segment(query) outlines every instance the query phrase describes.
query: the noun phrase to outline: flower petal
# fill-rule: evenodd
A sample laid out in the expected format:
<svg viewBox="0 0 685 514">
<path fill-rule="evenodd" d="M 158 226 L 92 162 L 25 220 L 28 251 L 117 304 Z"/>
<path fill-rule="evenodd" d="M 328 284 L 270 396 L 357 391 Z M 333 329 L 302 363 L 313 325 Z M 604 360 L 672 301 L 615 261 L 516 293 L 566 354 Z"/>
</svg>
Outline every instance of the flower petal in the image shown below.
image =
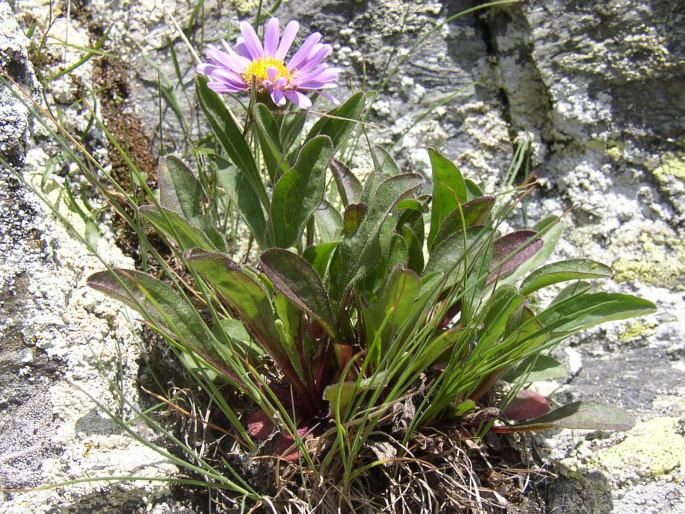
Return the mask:
<svg viewBox="0 0 685 514">
<path fill-rule="evenodd" d="M 265 29 L 264 42 L 264 52 L 265 56 L 269 57 L 274 56 L 278 46 L 279 42 L 280 33 L 279 26 L 279 22 L 277 18 L 271 18 L 267 24 Z"/>
<path fill-rule="evenodd" d="M 313 69 L 325 58 L 332 52 L 332 45 L 317 45 L 317 49 L 310 52 L 310 53 L 299 68 L 300 73 L 304 73 Z"/>
<path fill-rule="evenodd" d="M 309 53 L 313 46 L 317 44 L 321 38 L 321 34 L 317 33 L 313 33 L 308 37 L 300 48 L 290 60 L 287 65 L 288 71 L 293 71 L 299 67 L 307 57 Z"/>
<path fill-rule="evenodd" d="M 284 92 L 285 97 L 295 105 L 303 109 L 307 109 L 311 107 L 312 103 L 310 99 L 305 95 L 297 91 L 290 90 Z"/>
<path fill-rule="evenodd" d="M 293 42 L 299 29 L 299 23 L 296 21 L 290 21 L 286 26 L 283 33 L 281 41 L 275 54 L 275 57 L 280 60 L 283 61 Z"/>
<path fill-rule="evenodd" d="M 214 61 L 223 67 L 235 73 L 240 74 L 244 71 L 248 63 L 249 65 L 249 60 L 237 55 L 233 56 L 210 44 L 205 52 L 209 59 Z"/>
<path fill-rule="evenodd" d="M 250 24 L 246 22 L 240 22 L 240 29 L 243 40 L 242 42 L 251 59 L 255 60 L 264 56 L 264 51 L 261 43 L 256 33 Z"/>
<path fill-rule="evenodd" d="M 286 99 L 282 91 L 278 89 L 273 89 L 271 92 L 271 97 L 275 105 L 280 106 L 282 106 L 286 103 Z"/>
</svg>

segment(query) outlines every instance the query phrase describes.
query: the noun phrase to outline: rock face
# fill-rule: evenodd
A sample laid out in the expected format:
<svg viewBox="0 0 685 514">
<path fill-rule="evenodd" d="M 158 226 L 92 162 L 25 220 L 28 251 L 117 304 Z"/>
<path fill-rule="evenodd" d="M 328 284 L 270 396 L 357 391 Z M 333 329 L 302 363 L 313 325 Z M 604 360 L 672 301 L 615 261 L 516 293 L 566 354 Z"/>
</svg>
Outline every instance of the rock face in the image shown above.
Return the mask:
<svg viewBox="0 0 685 514">
<path fill-rule="evenodd" d="M 0 2 L 0 70 L 28 92 L 28 97 L 21 100 L 4 87 L 0 91 L 0 112 L 4 113 L 0 133 L 0 155 L 22 171 L 21 179 L 4 167 L 0 173 L 0 330 L 0 487 L 11 490 L 58 483 L 86 477 L 139 476 L 166 477 L 177 472 L 161 455 L 130 437 L 104 413 L 104 408 L 122 419 L 131 418 L 131 404 L 137 403 L 138 360 L 140 356 L 139 323 L 119 304 L 105 300 L 85 286 L 85 277 L 104 265 L 56 219 L 23 180 L 40 188 L 41 176 L 59 149 L 38 126 L 31 127 L 28 104 L 32 94 L 38 98 L 38 85 L 27 55 L 28 42 L 6 2 Z M 72 487 L 25 493 L 2 493 L 0 511 L 9 513 L 72 512 L 128 512 L 153 507 L 170 496 L 167 485 L 147 482 L 91 482 Z M 84 222 L 55 199 L 59 177 L 49 179 L 44 191 L 58 211 L 82 235 L 85 230 Z M 121 254 L 105 229 L 97 244 L 110 265 L 131 266 L 131 260 Z M 58 94 L 71 103 L 66 83 Z"/>
<path fill-rule="evenodd" d="M 638 426 L 631 433 L 606 436 L 563 432 L 541 440 L 561 477 L 546 490 L 550 512 L 682 512 L 685 508 L 682 490 L 685 410 L 684 346 L 685 314 L 685 14 L 676 1 L 664 0 L 584 1 L 536 0 L 455 16 L 476 4 L 470 1 L 304 0 L 282 3 L 276 14 L 282 19 L 299 19 L 303 32 L 317 30 L 336 47 L 334 57 L 345 70 L 342 92 L 360 87 L 381 92 L 372 104 L 373 141 L 390 147 L 408 169 L 429 172 L 424 147 L 436 146 L 458 162 L 465 174 L 493 188 L 506 172 L 516 142 L 531 141 L 531 167 L 543 185 L 524 207 L 529 220 L 568 210 L 566 233 L 557 257 L 589 257 L 614 266 L 618 290 L 641 295 L 657 303 L 659 310 L 655 316 L 592 331 L 560 348 L 574 374 L 557 392 L 559 400 L 594 399 L 621 405 L 639 418 Z M 92 42 L 110 25 L 110 46 L 130 64 L 127 110 L 139 119 L 142 132 L 169 151 L 181 149 L 183 128 L 170 110 L 164 117 L 164 141 L 158 141 L 158 78 L 186 110 L 192 103 L 192 57 L 176 32 L 171 18 L 183 28 L 197 22 L 189 37 L 196 49 L 220 38 L 235 39 L 237 19 L 254 14 L 258 1 L 206 2 L 200 15 L 193 14 L 194 1 L 136 2 L 124 1 L 79 3 L 69 14 L 71 31 Z M 8 249 L 2 279 L 18 292 L 2 300 L 6 315 L 1 382 L 14 381 L 25 364 L 27 326 L 44 333 L 30 313 L 66 318 L 60 327 L 75 323 L 72 308 L 101 320 L 98 309 L 116 309 L 100 300 L 77 300 L 90 293 L 65 294 L 60 304 L 45 300 L 37 290 L 55 283 L 52 277 L 59 272 L 76 292 L 88 265 L 61 257 L 45 241 L 44 230 L 60 231 L 56 222 L 46 227 L 44 210 L 28 192 L 8 178 L 2 184 L 3 214 L 1 228 Z M 92 364 L 57 359 L 36 341 L 30 363 L 34 383 L 17 393 L 14 405 L 40 405 L 66 368 L 75 371 Z M 0 123 L 0 151 L 16 161 L 26 152 L 26 112 L 15 102 L 1 95 L 5 115 Z M 20 83 L 34 87 L 21 38 L 3 22 L 0 37 L 2 64 Z M 44 479 L 36 470 L 59 454 L 59 443 L 37 437 L 35 450 L 22 445 L 26 455 L 41 455 L 11 469 L 32 481 Z M 14 5 L 17 18 L 47 20 L 48 12 L 40 1 L 17 0 Z M 98 332 L 97 345 L 113 337 L 130 352 L 135 332 L 109 328 Z M 63 83 L 50 85 L 54 95 L 66 103 L 78 84 L 66 76 Z M 57 428 L 69 424 L 35 412 L 36 426 Z M 77 348 L 93 335 L 76 327 L 68 341 Z M 92 81 L 87 64 L 77 69 L 82 83 Z M 173 47 L 182 77 L 179 81 L 169 48 Z M 60 248 L 74 248 L 75 243 L 64 234 Z M 123 318 L 112 314 L 108 322 L 123 324 Z"/>
</svg>

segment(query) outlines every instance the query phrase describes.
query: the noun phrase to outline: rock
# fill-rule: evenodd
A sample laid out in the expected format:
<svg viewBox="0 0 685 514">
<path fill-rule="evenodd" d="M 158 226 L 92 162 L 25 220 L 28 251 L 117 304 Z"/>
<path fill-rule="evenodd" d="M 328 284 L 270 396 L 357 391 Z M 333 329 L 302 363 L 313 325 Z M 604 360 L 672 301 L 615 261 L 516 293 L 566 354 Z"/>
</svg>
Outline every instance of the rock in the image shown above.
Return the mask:
<svg viewBox="0 0 685 514">
<path fill-rule="evenodd" d="M 526 200 L 525 212 L 529 221 L 564 212 L 567 229 L 555 258 L 588 257 L 614 266 L 616 282 L 607 287 L 655 300 L 659 311 L 650 317 L 593 330 L 564 344 L 558 354 L 567 360 L 573 375 L 556 396 L 561 401 L 581 399 L 606 401 L 628 408 L 640 421 L 634 432 L 607 436 L 562 432 L 544 440 L 551 458 L 560 464 L 560 479 L 548 487 L 550 509 L 562 512 L 683 512 L 685 503 L 677 480 L 682 480 L 683 464 L 674 457 L 682 442 L 682 402 L 684 397 L 685 285 L 685 173 L 685 12 L 671 0 L 611 0 L 604 2 L 529 1 L 454 17 L 474 5 L 471 1 L 301 0 L 282 3 L 276 13 L 282 20 L 294 18 L 301 22 L 301 34 L 318 29 L 335 48 L 333 59 L 345 69 L 339 97 L 360 86 L 382 93 L 371 105 L 371 140 L 390 148 L 408 170 L 430 174 L 425 146 L 435 146 L 457 161 L 464 173 L 491 188 L 505 175 L 515 145 L 523 139 L 531 142 L 531 168 L 540 178 L 540 191 Z M 184 128 L 170 111 L 163 118 L 164 141 L 158 141 L 158 77 L 185 112 L 193 112 L 192 85 L 193 56 L 173 29 L 172 17 L 184 29 L 192 24 L 192 2 L 120 2 L 83 2 L 71 6 L 73 36 L 96 40 L 110 24 L 110 48 L 125 57 L 115 73 L 126 77 L 126 98 L 112 108 L 132 116 L 156 149 L 183 150 L 183 130 L 203 131 L 201 123 Z M 40 233 L 58 228 L 32 225 L 23 220 L 45 217 L 38 203 L 11 201 L 19 218 L 2 219 L 4 234 L 26 233 L 13 255 L 37 255 L 24 275 L 11 275 L 17 294 L 4 299 L 3 308 L 21 312 L 36 310 L 33 290 L 39 260 L 50 273 L 70 273 L 64 283 L 78 284 L 83 272 L 64 269 Z M 250 0 L 204 3 L 201 22 L 187 33 L 197 52 L 204 43 L 235 39 L 237 19 L 252 16 L 257 2 Z M 55 358 L 71 359 L 61 342 L 29 354 L 21 336 L 13 335 L 12 369 L 40 367 L 48 383 L 36 380 L 25 396 L 45 398 L 64 365 Z M 0 149 L 16 161 L 26 152 L 26 110 L 0 96 L 9 114 L 0 121 Z M 12 63 L 20 82 L 33 88 L 18 31 L 3 23 L 0 33 L 0 58 Z M 62 103 L 92 79 L 88 62 L 54 85 L 53 98 Z M 16 10 L 46 21 L 44 1 L 15 1 Z M 32 450 L 43 462 L 57 451 L 45 441 Z M 368 172 L 370 159 L 362 153 L 352 164 L 357 173 Z M 72 108 L 66 122 L 83 129 L 84 116 Z M 25 326 L 17 320 L 6 333 L 22 334 Z M 55 427 L 47 416 L 36 421 L 38 426 Z M 182 74 L 177 78 L 172 47 Z M 21 184 L 5 186 L 13 195 Z M 510 223 L 523 225 L 523 215 Z M 43 165 L 47 156 L 34 157 Z M 63 319 L 53 326 L 69 326 Z"/>
<path fill-rule="evenodd" d="M 137 384 L 140 349 L 140 323 L 132 313 L 116 302 L 104 300 L 85 285 L 85 278 L 104 265 L 58 220 L 23 181 L 40 190 L 43 173 L 57 146 L 45 140 L 40 130 L 33 130 L 39 140 L 32 139 L 28 130 L 32 124 L 27 107 L 5 87 L 0 93 L 0 111 L 3 115 L 0 143 L 0 157 L 12 162 L 18 175 L 3 166 L 0 172 L 0 278 L 0 340 L 0 487 L 6 490 L 0 500 L 0 511 L 8 513 L 73 512 L 118 512 L 145 509 L 170 498 L 169 486 L 163 482 L 98 481 L 26 493 L 22 489 L 91 477 L 142 476 L 165 478 L 176 475 L 177 469 L 166 458 L 127 434 L 106 413 L 131 421 L 139 400 Z M 14 19 L 7 2 L 0 2 L 0 69 L 28 91 L 27 103 L 37 96 L 36 82 L 27 54 L 28 42 Z M 110 265 L 131 267 L 131 259 L 122 255 L 106 225 L 102 225 L 97 249 Z M 57 199 L 58 183 L 41 190 L 63 218 L 82 236 L 87 229 L 84 221 Z M 71 88 L 58 86 L 58 101 L 74 102 Z M 150 439 L 149 429 L 134 424 L 132 431 Z M 59 182 L 63 177 L 50 178 Z"/>
</svg>

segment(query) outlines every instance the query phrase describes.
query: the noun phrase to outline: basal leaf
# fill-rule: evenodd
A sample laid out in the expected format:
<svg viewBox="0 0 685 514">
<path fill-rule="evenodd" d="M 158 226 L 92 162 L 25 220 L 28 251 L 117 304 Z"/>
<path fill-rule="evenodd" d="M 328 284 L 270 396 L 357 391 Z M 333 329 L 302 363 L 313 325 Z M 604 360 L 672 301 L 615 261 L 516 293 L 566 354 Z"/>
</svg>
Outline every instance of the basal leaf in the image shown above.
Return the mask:
<svg viewBox="0 0 685 514">
<path fill-rule="evenodd" d="M 267 236 L 266 224 L 264 210 L 260 202 L 258 192 L 248 177 L 235 166 L 223 159 L 219 158 L 217 160 L 218 167 L 217 174 L 219 183 L 225 190 L 229 197 L 236 206 L 241 216 L 250 229 L 255 239 L 261 248 L 270 246 Z"/>
<path fill-rule="evenodd" d="M 332 284 L 332 290 L 336 296 L 336 300 L 342 298 L 349 285 L 361 278 L 373 269 L 379 256 L 378 249 L 378 235 L 384 222 L 391 211 L 400 200 L 421 186 L 423 181 L 419 174 L 404 174 L 392 177 L 384 181 L 378 188 L 373 196 L 366 215 L 356 231 L 350 237 L 346 236 L 338 247 L 332 265 L 335 271 L 331 274 Z"/>
<path fill-rule="evenodd" d="M 208 240 L 212 242 L 215 248 L 221 251 L 226 251 L 225 241 L 210 219 L 203 212 L 203 197 L 201 184 L 190 169 L 179 159 L 170 154 L 165 158 L 161 167 L 159 176 L 160 196 L 160 205 L 180 215 L 192 225 L 203 232 Z"/>
<path fill-rule="evenodd" d="M 140 207 L 140 212 L 149 223 L 153 225 L 156 230 L 164 234 L 178 245 L 183 250 L 185 250 L 196 247 L 209 251 L 222 251 L 226 248 L 220 248 L 213 242 L 197 227 L 192 226 L 188 221 L 176 212 L 150 205 Z"/>
<path fill-rule="evenodd" d="M 333 147 L 330 139 L 325 136 L 318 136 L 309 141 L 302 149 L 296 163 L 293 168 L 279 179 L 274 188 L 269 223 L 275 247 L 286 248 L 296 245 L 301 237 L 306 223 L 323 200 L 325 184 L 325 173 L 333 156 Z"/>
<path fill-rule="evenodd" d="M 510 420 L 515 421 L 526 420 L 539 417 L 548 413 L 550 409 L 549 401 L 543 396 L 533 391 L 526 389 L 522 389 L 517 394 L 510 404 L 504 409 L 503 414 Z"/>
<path fill-rule="evenodd" d="M 343 219 L 337 209 L 326 200 L 323 200 L 314 213 L 319 233 L 323 242 L 329 242 L 341 240 L 343 229 Z"/>
<path fill-rule="evenodd" d="M 331 164 L 331 169 L 343 206 L 346 207 L 351 204 L 359 203 L 362 191 L 362 186 L 359 180 L 344 163 L 334 158 Z"/>
<path fill-rule="evenodd" d="M 368 213 L 368 206 L 362 203 L 360 204 L 352 204 L 348 205 L 344 212 L 343 225 L 343 232 L 346 237 L 350 237 L 354 235 Z"/>
<path fill-rule="evenodd" d="M 168 155 L 162 161 L 159 172 L 160 202 L 161 206 L 176 213 L 181 215 L 191 223 L 197 226 L 202 226 L 204 219 L 202 208 L 203 201 L 201 185 L 190 169 L 178 158 L 172 155 Z"/>
<path fill-rule="evenodd" d="M 307 247 L 302 255 L 309 263 L 320 277 L 325 277 L 330 259 L 333 252 L 339 243 L 337 242 L 331 242 L 327 243 L 321 243 Z"/>
<path fill-rule="evenodd" d="M 431 213 L 431 225 L 428 240 L 429 249 L 431 247 L 443 220 L 460 204 L 466 203 L 467 199 L 467 192 L 465 182 L 458 168 L 449 160 L 434 149 L 429 149 L 428 151 L 432 169 L 432 175 L 433 187 Z"/>
<path fill-rule="evenodd" d="M 396 175 L 401 174 L 401 170 L 397 163 L 394 159 L 386 150 L 379 146 L 374 146 L 373 149 L 375 160 L 378 164 L 379 169 L 377 171 L 382 175 L 389 177 Z"/>
<path fill-rule="evenodd" d="M 292 302 L 306 313 L 316 318 L 332 337 L 336 337 L 335 322 L 329 298 L 318 274 L 306 260 L 300 256 L 286 250 L 274 248 L 266 251 L 260 257 L 261 266 L 269 277 L 276 288 Z"/>
<path fill-rule="evenodd" d="M 296 385 L 301 383 L 286 353 L 280 344 L 280 335 L 275 325 L 275 320 L 270 299 L 262 285 L 256 280 L 242 270 L 240 266 L 232 261 L 226 255 L 210 253 L 195 253 L 188 258 L 188 265 L 208 282 L 214 286 L 218 292 L 227 302 L 253 338 L 267 350 L 278 364 L 289 379 Z"/>
<path fill-rule="evenodd" d="M 212 342 L 210 333 L 194 306 L 162 282 L 144 273 L 132 270 L 115 269 L 96 273 L 88 277 L 87 284 L 91 287 L 127 305 L 142 314 L 147 322 L 152 324 L 177 343 L 182 350 L 194 352 L 213 367 L 239 386 L 242 382 L 219 355 Z"/>
<path fill-rule="evenodd" d="M 503 376 L 503 380 L 513 383 L 519 380 L 529 383 L 546 380 L 553 380 L 559 378 L 565 378 L 567 375 L 567 371 L 564 365 L 555 359 L 547 355 L 540 354 L 531 356 L 525 359 L 517 366 L 508 372 Z"/>
<path fill-rule="evenodd" d="M 589 293 L 573 296 L 552 305 L 529 322 L 537 321 L 547 330 L 554 334 L 561 335 L 568 335 L 605 322 L 627 319 L 633 317 L 646 315 L 655 312 L 656 306 L 648 300 L 625 294 L 598 292 L 600 293 Z"/>
<path fill-rule="evenodd" d="M 490 282 L 497 280 L 510 274 L 522 264 L 535 255 L 543 246 L 544 242 L 535 231 L 525 230 L 521 230 L 506 235 L 494 241 L 493 249 L 492 272 L 488 280 Z"/>
<path fill-rule="evenodd" d="M 520 288 L 521 294 L 529 294 L 535 291 L 553 284 L 565 281 L 585 279 L 610 278 L 614 274 L 610 267 L 594 261 L 585 259 L 573 259 L 549 264 L 542 267 L 532 273 L 522 281 Z"/>
<path fill-rule="evenodd" d="M 545 415 L 513 426 L 497 427 L 496 431 L 500 433 L 543 430 L 550 429 L 585 429 L 592 430 L 625 431 L 630 430 L 635 424 L 634 418 L 628 413 L 616 406 L 592 402 L 585 402 L 579 401 L 568 404 Z"/>
<path fill-rule="evenodd" d="M 492 196 L 484 196 L 472 200 L 462 205 L 461 208 L 455 208 L 442 222 L 433 243 L 438 244 L 442 241 L 450 237 L 455 237 L 466 228 L 473 226 L 484 225 L 489 216 L 496 199 Z"/>
</svg>

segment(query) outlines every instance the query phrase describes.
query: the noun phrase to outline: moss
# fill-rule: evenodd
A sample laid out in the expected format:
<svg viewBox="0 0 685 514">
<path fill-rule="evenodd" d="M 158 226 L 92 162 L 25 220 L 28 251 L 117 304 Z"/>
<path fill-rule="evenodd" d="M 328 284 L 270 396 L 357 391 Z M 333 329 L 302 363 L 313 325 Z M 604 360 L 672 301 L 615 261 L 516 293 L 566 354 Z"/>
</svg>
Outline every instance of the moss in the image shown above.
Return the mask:
<svg viewBox="0 0 685 514">
<path fill-rule="evenodd" d="M 610 448 L 598 451 L 593 455 L 591 462 L 595 463 L 608 470 L 628 469 L 643 477 L 655 477 L 667 474 L 677 468 L 685 465 L 685 437 L 678 433 L 679 419 L 670 417 L 659 417 L 638 424 L 627 436 L 622 442 Z"/>
<path fill-rule="evenodd" d="M 619 336 L 619 340 L 622 342 L 627 342 L 644 337 L 653 333 L 654 329 L 658 324 L 654 322 L 648 322 L 636 321 L 629 324 Z"/>
<path fill-rule="evenodd" d="M 685 154 L 666 154 L 664 157 L 660 166 L 655 169 L 653 173 L 656 179 L 661 183 L 666 182 L 673 178 L 685 182 Z"/>
<path fill-rule="evenodd" d="M 685 241 L 677 238 L 647 232 L 643 232 L 639 237 L 642 247 L 643 254 L 633 257 L 620 259 L 613 263 L 613 267 L 616 273 L 615 280 L 619 282 L 634 282 L 639 281 L 644 284 L 667 288 L 679 291 L 685 291 Z"/>
</svg>

